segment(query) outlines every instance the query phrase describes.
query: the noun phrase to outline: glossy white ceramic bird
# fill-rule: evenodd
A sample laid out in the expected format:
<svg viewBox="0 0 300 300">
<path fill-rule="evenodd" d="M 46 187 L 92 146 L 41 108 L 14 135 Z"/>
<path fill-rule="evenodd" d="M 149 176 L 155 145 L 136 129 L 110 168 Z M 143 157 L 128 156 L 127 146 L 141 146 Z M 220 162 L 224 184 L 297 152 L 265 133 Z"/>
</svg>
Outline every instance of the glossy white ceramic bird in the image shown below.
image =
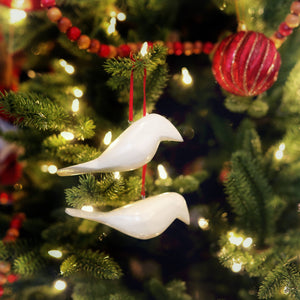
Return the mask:
<svg viewBox="0 0 300 300">
<path fill-rule="evenodd" d="M 183 139 L 178 131 L 170 121 L 164 117 L 158 114 L 150 114 L 133 123 L 96 159 L 83 163 L 64 168 L 58 170 L 57 174 L 60 176 L 66 176 L 100 172 L 129 171 L 139 168 L 148 163 L 154 156 L 161 141 L 173 141 L 182 142 Z"/>
<path fill-rule="evenodd" d="M 174 192 L 169 192 L 150 197 L 116 209 L 108 212 L 87 212 L 79 209 L 67 208 L 66 213 L 72 216 L 95 221 L 109 226 L 121 232 L 133 237 L 140 239 L 148 239 L 153 238 L 159 235 L 168 228 L 168 227 L 176 218 L 182 221 L 188 225 L 190 224 L 190 218 L 186 202 L 183 196 Z"/>
</svg>

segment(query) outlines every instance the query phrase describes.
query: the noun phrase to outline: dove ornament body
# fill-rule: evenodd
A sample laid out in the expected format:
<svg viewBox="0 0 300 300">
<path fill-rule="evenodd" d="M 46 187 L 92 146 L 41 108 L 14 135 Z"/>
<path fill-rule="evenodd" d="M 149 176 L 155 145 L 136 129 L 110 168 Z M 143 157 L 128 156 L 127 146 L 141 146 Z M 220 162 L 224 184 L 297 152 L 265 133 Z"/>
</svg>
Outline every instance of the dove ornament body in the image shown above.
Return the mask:
<svg viewBox="0 0 300 300">
<path fill-rule="evenodd" d="M 58 170 L 57 174 L 61 176 L 79 175 L 80 174 L 102 172 L 127 171 L 133 170 L 141 167 L 149 162 L 154 156 L 161 141 L 173 141 L 182 142 L 183 140 L 180 134 L 173 124 L 166 118 L 158 114 L 153 113 L 145 116 L 133 123 L 96 159 L 83 163 L 64 168 Z"/>
<path fill-rule="evenodd" d="M 65 212 L 71 216 L 82 218 L 98 222 L 109 226 L 127 235 L 140 239 L 148 239 L 156 237 L 166 230 L 171 223 L 176 219 L 178 219 L 189 225 L 190 221 L 190 218 L 186 202 L 183 196 L 174 192 L 168 192 L 144 199 L 108 212 L 87 212 L 79 209 L 67 208 Z"/>
</svg>

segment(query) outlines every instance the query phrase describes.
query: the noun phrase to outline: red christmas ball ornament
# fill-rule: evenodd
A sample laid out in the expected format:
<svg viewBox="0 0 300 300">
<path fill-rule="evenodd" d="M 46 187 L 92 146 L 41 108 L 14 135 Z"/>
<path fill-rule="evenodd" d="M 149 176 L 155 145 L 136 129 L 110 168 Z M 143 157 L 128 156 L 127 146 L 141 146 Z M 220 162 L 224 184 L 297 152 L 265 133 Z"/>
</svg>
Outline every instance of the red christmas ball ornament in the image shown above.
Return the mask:
<svg viewBox="0 0 300 300">
<path fill-rule="evenodd" d="M 213 58 L 212 70 L 216 80 L 225 90 L 233 94 L 241 96 L 254 96 L 262 93 L 271 87 L 277 78 L 281 62 L 280 56 L 273 42 L 263 34 L 261 33 L 250 31 L 241 31 L 227 37 L 218 45 Z"/>
</svg>

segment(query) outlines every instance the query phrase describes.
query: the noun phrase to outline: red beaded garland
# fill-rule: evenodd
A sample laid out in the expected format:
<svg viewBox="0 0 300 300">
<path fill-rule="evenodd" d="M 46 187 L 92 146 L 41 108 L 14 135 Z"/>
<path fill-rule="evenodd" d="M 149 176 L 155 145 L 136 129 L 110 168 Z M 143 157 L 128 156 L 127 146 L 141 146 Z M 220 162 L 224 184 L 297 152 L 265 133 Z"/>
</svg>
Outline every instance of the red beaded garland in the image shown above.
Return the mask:
<svg viewBox="0 0 300 300">
<path fill-rule="evenodd" d="M 67 35 L 68 39 L 72 41 L 76 41 L 80 36 L 81 34 L 81 30 L 77 27 L 74 26 L 70 27 L 67 31 Z"/>
<path fill-rule="evenodd" d="M 271 40 L 261 33 L 250 31 L 249 32 L 241 31 L 226 38 L 218 45 L 214 55 L 212 69 L 216 80 L 225 90 L 233 94 L 241 96 L 252 96 L 260 94 L 270 88 L 277 79 L 277 77 L 281 62 L 280 56 L 274 44 Z"/>
</svg>

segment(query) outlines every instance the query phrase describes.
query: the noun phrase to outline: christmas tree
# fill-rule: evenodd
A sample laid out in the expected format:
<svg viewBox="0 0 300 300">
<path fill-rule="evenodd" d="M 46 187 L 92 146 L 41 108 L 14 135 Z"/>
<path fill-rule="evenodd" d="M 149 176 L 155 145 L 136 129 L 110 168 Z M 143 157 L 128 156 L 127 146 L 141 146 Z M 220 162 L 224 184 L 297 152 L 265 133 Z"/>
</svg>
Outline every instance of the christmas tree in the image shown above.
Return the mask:
<svg viewBox="0 0 300 300">
<path fill-rule="evenodd" d="M 0 209 L 0 297 L 8 299 L 233 299 L 300 299 L 299 249 L 300 175 L 299 127 L 300 99 L 299 1 L 213 0 L 198 1 L 166 0 L 114 1 L 44 0 L 0 1 Z"/>
</svg>

